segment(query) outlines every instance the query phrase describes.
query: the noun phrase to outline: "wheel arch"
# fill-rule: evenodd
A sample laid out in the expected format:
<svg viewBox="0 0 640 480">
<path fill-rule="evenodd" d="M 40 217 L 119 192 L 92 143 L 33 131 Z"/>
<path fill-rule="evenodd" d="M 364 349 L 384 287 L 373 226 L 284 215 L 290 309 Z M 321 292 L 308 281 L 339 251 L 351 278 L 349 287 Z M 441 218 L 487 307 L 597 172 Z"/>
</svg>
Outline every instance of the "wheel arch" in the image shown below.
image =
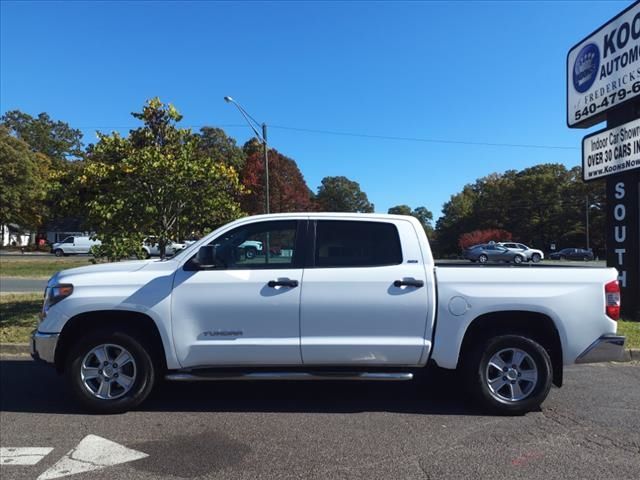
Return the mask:
<svg viewBox="0 0 640 480">
<path fill-rule="evenodd" d="M 77 339 L 90 332 L 107 327 L 127 332 L 148 345 L 151 351 L 149 353 L 156 362 L 160 362 L 155 365 L 162 370 L 167 370 L 166 353 L 158 327 L 152 318 L 144 313 L 127 310 L 98 310 L 78 314 L 69 319 L 65 324 L 60 334 L 58 343 L 55 353 L 54 362 L 58 372 L 63 372 L 65 367 L 67 357 Z"/>
<path fill-rule="evenodd" d="M 460 349 L 460 355 L 463 360 L 465 352 L 469 352 L 475 342 L 486 339 L 492 336 L 503 334 L 520 334 L 530 337 L 546 349 L 551 359 L 553 368 L 553 384 L 560 387 L 563 381 L 563 359 L 561 338 L 557 328 L 552 318 L 542 313 L 527 311 L 511 310 L 486 313 L 477 317 L 470 323 L 465 332 Z"/>
</svg>

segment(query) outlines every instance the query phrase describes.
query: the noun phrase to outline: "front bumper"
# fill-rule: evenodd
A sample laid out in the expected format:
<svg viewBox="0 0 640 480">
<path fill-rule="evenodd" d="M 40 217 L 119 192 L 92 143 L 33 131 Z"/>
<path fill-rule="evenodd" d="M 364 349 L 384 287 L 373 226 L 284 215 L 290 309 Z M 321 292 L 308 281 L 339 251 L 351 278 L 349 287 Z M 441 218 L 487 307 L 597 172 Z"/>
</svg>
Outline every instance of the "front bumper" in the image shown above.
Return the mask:
<svg viewBox="0 0 640 480">
<path fill-rule="evenodd" d="M 590 345 L 585 351 L 580 354 L 576 360 L 576 363 L 592 363 L 614 361 L 618 361 L 622 360 L 624 353 L 624 348 L 626 337 L 614 335 L 603 335 Z"/>
<path fill-rule="evenodd" d="M 49 363 L 54 363 L 55 357 L 55 352 L 59 337 L 59 333 L 45 333 L 34 331 L 31 337 L 31 355 L 34 360 L 40 360 Z"/>
</svg>

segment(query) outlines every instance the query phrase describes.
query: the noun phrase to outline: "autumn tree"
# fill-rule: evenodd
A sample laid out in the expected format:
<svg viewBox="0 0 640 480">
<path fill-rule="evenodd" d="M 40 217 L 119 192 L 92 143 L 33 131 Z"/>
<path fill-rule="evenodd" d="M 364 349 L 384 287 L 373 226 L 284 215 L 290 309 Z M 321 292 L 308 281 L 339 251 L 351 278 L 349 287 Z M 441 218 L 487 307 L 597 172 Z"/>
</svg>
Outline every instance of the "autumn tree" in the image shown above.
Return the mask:
<svg viewBox="0 0 640 480">
<path fill-rule="evenodd" d="M 304 212 L 314 210 L 314 205 L 311 198 L 311 193 L 295 161 L 274 149 L 269 149 L 268 155 L 269 167 L 270 209 L 271 213 L 298 212 Z M 247 155 L 246 162 L 241 175 L 242 183 L 251 192 L 243 198 L 243 209 L 251 214 L 264 213 L 265 202 L 264 175 L 264 159 L 262 145 L 253 140 L 246 144 L 244 150 Z"/>
<path fill-rule="evenodd" d="M 459 249 L 465 249 L 471 246 L 481 244 L 492 242 L 507 242 L 512 240 L 513 236 L 510 232 L 500 229 L 488 229 L 484 230 L 477 230 L 461 235 L 458 242 Z"/>
<path fill-rule="evenodd" d="M 75 184 L 89 217 L 89 223 L 103 243 L 104 254 L 111 258 L 126 257 L 139 251 L 143 237 L 156 236 L 163 257 L 167 240 L 178 239 L 186 232 L 205 232 L 242 215 L 239 200 L 244 191 L 234 168 L 203 153 L 199 146 L 199 140 L 191 131 L 177 126 L 182 117 L 172 105 L 162 103 L 157 97 L 145 103 L 142 112 L 131 114 L 144 123 L 141 127 L 131 131 L 127 138 L 115 133 L 109 135 L 99 134 L 99 142 L 89 149 L 84 167 Z"/>
<path fill-rule="evenodd" d="M 336 176 L 323 178 L 317 192 L 316 201 L 320 209 L 324 211 L 339 212 L 349 212 L 372 213 L 374 210 L 374 205 L 370 203 L 365 192 L 362 191 L 358 183 L 343 176 Z"/>
<path fill-rule="evenodd" d="M 40 226 L 47 210 L 45 202 L 50 183 L 51 167 L 51 161 L 47 156 L 33 150 L 28 144 L 19 138 L 14 137 L 6 128 L 0 126 L 0 226 L 15 224 L 23 228 L 34 229 Z"/>
</svg>

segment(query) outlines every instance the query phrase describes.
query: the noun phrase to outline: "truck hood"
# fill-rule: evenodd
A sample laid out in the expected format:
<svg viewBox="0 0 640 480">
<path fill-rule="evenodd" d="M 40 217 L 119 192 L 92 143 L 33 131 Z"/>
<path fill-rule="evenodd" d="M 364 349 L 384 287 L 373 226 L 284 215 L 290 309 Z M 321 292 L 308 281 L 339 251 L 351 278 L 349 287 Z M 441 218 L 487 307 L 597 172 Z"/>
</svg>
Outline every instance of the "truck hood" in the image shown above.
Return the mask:
<svg viewBox="0 0 640 480">
<path fill-rule="evenodd" d="M 84 274 L 115 273 L 131 273 L 139 270 L 150 264 L 159 262 L 159 260 L 156 259 L 152 260 L 145 260 L 127 261 L 101 264 L 91 265 L 63 270 L 54 275 L 50 281 L 54 279 L 58 281 L 66 277 Z"/>
</svg>

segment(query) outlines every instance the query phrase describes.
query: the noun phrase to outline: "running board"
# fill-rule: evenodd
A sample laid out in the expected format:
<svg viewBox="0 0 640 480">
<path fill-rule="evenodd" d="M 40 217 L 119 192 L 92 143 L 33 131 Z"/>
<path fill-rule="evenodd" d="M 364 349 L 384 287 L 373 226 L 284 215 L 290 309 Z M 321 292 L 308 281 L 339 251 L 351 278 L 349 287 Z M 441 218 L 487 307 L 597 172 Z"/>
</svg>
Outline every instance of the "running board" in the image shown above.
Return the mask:
<svg viewBox="0 0 640 480">
<path fill-rule="evenodd" d="M 222 372 L 197 374 L 177 372 L 178 373 L 170 373 L 165 376 L 165 380 L 186 382 L 195 381 L 209 381 L 263 380 L 328 380 L 332 381 L 343 380 L 389 381 L 407 381 L 413 379 L 413 373 L 371 372 L 252 372 L 242 373 L 232 372 L 226 373 Z"/>
</svg>

